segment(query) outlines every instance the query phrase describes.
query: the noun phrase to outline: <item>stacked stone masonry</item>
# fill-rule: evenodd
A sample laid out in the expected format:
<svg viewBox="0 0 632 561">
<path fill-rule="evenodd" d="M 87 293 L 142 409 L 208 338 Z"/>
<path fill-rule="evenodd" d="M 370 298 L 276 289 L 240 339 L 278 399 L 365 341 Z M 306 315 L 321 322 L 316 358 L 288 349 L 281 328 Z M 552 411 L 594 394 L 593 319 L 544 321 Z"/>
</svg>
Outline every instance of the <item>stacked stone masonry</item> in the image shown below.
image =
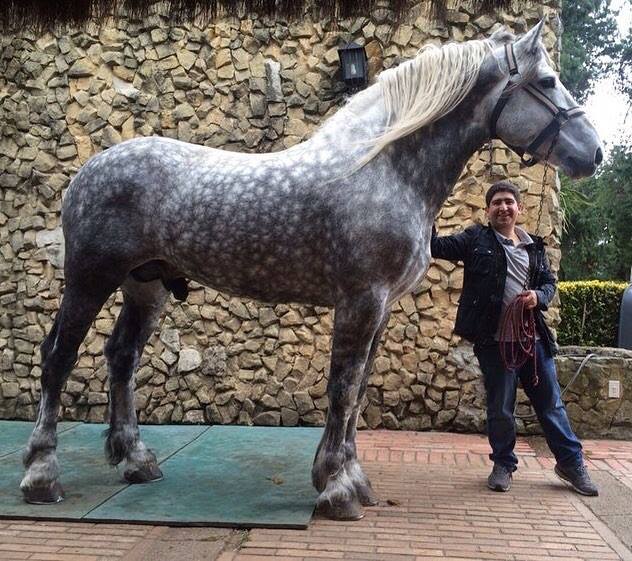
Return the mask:
<svg viewBox="0 0 632 561">
<path fill-rule="evenodd" d="M 442 23 L 428 21 L 421 2 L 408 21 L 394 27 L 388 10 L 377 9 L 366 17 L 337 23 L 272 21 L 251 15 L 200 26 L 192 23 L 170 27 L 160 10 L 140 22 L 122 18 L 81 29 L 36 35 L 28 32 L 0 38 L 0 418 L 34 419 L 39 393 L 40 361 L 38 348 L 55 315 L 63 289 L 63 241 L 59 223 L 62 194 L 79 167 L 95 153 L 135 136 L 160 135 L 229 150 L 264 152 L 281 150 L 305 139 L 344 103 L 344 86 L 340 80 L 337 48 L 351 39 L 367 47 L 371 76 L 414 55 L 424 44 L 484 38 L 501 24 L 520 34 L 546 14 L 550 18 L 543 39 L 556 61 L 559 51 L 559 2 L 555 0 L 501 13 L 498 19 L 470 13 L 465 2 Z M 234 298 L 194 284 L 186 303 L 170 302 L 161 325 L 144 352 L 136 378 L 136 403 L 141 423 L 232 423 L 274 425 L 319 425 L 324 423 L 332 312 L 325 308 L 291 305 L 272 305 Z M 360 425 L 376 428 L 481 430 L 484 426 L 484 399 L 480 375 L 470 346 L 451 333 L 463 275 L 462 266 L 440 260 L 432 265 L 423 284 L 396 305 L 375 362 Z M 505 176 L 520 185 L 527 208 L 526 227 L 534 228 L 541 199 L 542 167 L 522 169 L 516 157 L 497 142 L 490 169 L 488 151 L 472 158 L 436 223 L 441 234 L 454 233 L 473 221 L 484 221 L 484 190 L 491 181 Z M 107 302 L 86 339 L 62 397 L 62 418 L 103 422 L 108 408 L 108 385 L 103 346 L 121 306 L 120 293 Z M 558 267 L 560 226 L 557 180 L 549 175 L 540 232 L 547 239 L 553 268 Z M 559 320 L 554 306 L 550 320 Z"/>
</svg>

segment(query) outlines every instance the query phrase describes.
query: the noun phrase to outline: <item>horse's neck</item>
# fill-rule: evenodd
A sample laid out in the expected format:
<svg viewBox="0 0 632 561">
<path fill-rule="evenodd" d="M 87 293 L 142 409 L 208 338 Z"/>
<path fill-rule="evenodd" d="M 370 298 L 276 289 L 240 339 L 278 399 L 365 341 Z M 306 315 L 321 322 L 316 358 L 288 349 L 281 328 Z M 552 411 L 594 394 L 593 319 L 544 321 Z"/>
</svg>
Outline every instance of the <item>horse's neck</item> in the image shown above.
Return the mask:
<svg viewBox="0 0 632 561">
<path fill-rule="evenodd" d="M 395 141 L 385 148 L 382 153 L 367 163 L 366 168 L 386 166 L 392 170 L 402 188 L 412 188 L 419 193 L 428 211 L 436 214 L 450 194 L 467 161 L 485 140 L 486 128 L 476 123 L 473 117 L 478 111 L 466 101 L 452 112 L 431 125 Z M 312 139 L 301 145 L 300 151 L 305 155 L 313 151 L 320 153 L 326 152 L 329 156 L 320 163 L 329 166 L 332 178 L 348 170 L 350 163 L 358 160 L 370 150 L 371 143 L 366 141 L 384 132 L 387 124 L 387 114 L 379 85 L 375 85 L 354 96 L 346 106 L 339 111 L 322 126 Z M 374 176 L 383 176 L 379 173 Z"/>
<path fill-rule="evenodd" d="M 345 157 L 345 165 L 369 150 L 370 145 L 365 141 L 384 132 L 387 121 L 382 97 L 379 86 L 375 84 L 353 96 L 347 104 L 326 121 L 309 142 L 315 146 L 326 144 L 337 153 Z"/>
<path fill-rule="evenodd" d="M 431 125 L 395 142 L 388 150 L 388 155 L 402 183 L 409 185 L 418 193 L 426 206 L 429 214 L 435 216 L 451 193 L 468 160 L 487 138 L 487 129 L 483 123 L 479 123 L 474 120 L 475 108 L 464 104 Z"/>
</svg>

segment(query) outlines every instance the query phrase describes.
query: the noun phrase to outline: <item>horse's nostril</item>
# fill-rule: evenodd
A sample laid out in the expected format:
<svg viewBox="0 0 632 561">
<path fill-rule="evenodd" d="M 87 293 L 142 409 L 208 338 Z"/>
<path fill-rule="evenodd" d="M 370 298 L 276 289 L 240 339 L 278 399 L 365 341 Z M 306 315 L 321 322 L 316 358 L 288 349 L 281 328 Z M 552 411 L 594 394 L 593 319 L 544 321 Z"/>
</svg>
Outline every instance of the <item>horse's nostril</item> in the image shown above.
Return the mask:
<svg viewBox="0 0 632 561">
<path fill-rule="evenodd" d="M 603 153 L 601 149 L 602 148 L 597 148 L 595 155 L 595 165 L 599 166 L 603 159 Z"/>
</svg>

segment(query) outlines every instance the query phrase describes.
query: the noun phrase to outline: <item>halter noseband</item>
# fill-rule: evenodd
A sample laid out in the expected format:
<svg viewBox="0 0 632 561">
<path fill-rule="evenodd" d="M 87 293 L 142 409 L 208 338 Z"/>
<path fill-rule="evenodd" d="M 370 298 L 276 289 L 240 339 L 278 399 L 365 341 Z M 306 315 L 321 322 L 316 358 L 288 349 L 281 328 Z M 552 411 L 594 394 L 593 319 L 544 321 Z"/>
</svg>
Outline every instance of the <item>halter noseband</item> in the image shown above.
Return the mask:
<svg viewBox="0 0 632 561">
<path fill-rule="evenodd" d="M 523 164 L 529 167 L 535 165 L 540 160 L 534 153 L 546 139 L 553 137 L 551 148 L 556 144 L 561 127 L 571 119 L 584 114 L 583 110 L 577 106 L 565 109 L 557 106 L 542 90 L 531 84 L 527 84 L 522 88 L 548 110 L 554 117 L 549 123 L 525 149 L 514 146 L 504 141 L 510 148 L 520 156 Z M 505 55 L 509 70 L 510 78 L 494 108 L 491 118 L 490 130 L 492 139 L 498 138 L 496 129 L 498 120 L 513 91 L 511 77 L 520 73 L 519 72 L 512 42 L 505 45 Z M 528 153 L 528 159 L 524 157 Z"/>
</svg>

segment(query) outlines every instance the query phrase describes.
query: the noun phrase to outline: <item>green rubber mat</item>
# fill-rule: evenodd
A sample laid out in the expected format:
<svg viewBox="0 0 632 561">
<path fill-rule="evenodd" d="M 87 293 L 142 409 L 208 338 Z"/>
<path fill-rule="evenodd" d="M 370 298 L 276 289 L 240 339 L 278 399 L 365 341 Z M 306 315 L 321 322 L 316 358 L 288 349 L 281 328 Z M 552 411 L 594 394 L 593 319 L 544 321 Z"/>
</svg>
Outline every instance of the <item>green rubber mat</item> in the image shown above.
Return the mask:
<svg viewBox="0 0 632 561">
<path fill-rule="evenodd" d="M 164 475 L 164 480 L 142 485 L 130 485 L 122 481 L 116 469 L 108 465 L 104 458 L 102 433 L 108 426 L 89 424 L 66 424 L 58 439 L 58 455 L 62 471 L 61 481 L 66 493 L 65 501 L 52 505 L 31 505 L 24 503 L 18 486 L 23 473 L 20 457 L 33 424 L 0 420 L 0 450 L 14 450 L 0 457 L 0 468 L 4 476 L 0 480 L 0 518 L 78 519 L 96 521 L 241 527 L 273 527 L 306 528 L 311 518 L 316 497 L 310 478 L 311 464 L 323 429 L 225 426 L 141 426 L 141 437 L 156 454 Z M 19 442 L 9 442 L 11 436 L 22 438 Z"/>
<path fill-rule="evenodd" d="M 24 448 L 33 429 L 33 423 L 22 421 L 0 421 L 0 457 L 13 453 Z M 58 425 L 58 435 L 76 426 L 80 423 L 74 422 L 60 422 Z"/>
<path fill-rule="evenodd" d="M 45 505 L 31 505 L 24 502 L 19 488 L 19 484 L 23 475 L 22 456 L 23 449 L 0 458 L 0 466 L 3 476 L 0 480 L 0 516 L 7 517 L 47 518 L 52 519 L 79 519 L 84 517 L 92 510 L 115 494 L 129 486 L 123 481 L 117 470 L 106 462 L 103 449 L 104 441 L 102 434 L 108 426 L 99 424 L 76 424 L 74 427 L 58 434 L 58 457 L 61 468 L 61 481 L 65 491 L 65 500 L 57 504 Z M 209 428 L 204 426 L 143 426 L 141 430 L 142 437 L 147 446 L 156 452 L 159 463 L 175 453 Z M 4 442 L 5 427 L 12 421 L 1 421 L 0 426 L 0 433 Z M 17 444 L 26 445 L 27 437 Z"/>
</svg>

